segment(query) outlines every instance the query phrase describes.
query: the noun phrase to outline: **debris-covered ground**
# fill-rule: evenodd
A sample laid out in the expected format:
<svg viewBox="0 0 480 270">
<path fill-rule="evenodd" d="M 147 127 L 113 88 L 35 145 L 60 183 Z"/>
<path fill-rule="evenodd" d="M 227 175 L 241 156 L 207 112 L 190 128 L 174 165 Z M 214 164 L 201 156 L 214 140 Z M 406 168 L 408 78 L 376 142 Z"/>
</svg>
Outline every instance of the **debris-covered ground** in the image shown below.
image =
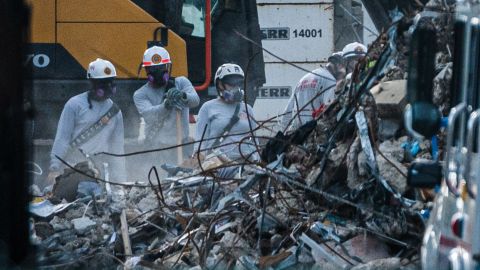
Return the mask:
<svg viewBox="0 0 480 270">
<path fill-rule="evenodd" d="M 57 181 L 51 200 L 46 200 L 37 188 L 31 192 L 40 196 L 32 206 L 32 240 L 38 247 L 38 263 L 48 268 L 87 267 L 97 269 L 137 268 L 176 269 L 413 269 L 419 268 L 419 252 L 424 226 L 431 207 L 432 191 L 408 188 L 406 178 L 408 165 L 415 158 L 435 159 L 441 154 L 441 137 L 434 144 L 429 140 L 416 140 L 408 136 L 403 125 L 402 115 L 406 102 L 409 32 L 418 23 L 428 24 L 437 29 L 440 48 L 437 58 L 434 100 L 444 111 L 448 105 L 448 88 L 451 77 L 451 31 L 453 8 L 431 1 L 420 15 L 415 12 L 392 14 L 397 20 L 369 48 L 369 53 L 359 64 L 350 81 L 343 83 L 335 103 L 315 120 L 290 133 L 279 133 L 262 147 L 262 162 L 244 164 L 241 175 L 233 180 L 221 180 L 212 173 L 222 160 L 204 162 L 201 168 L 179 171 L 175 176 L 159 179 L 151 171 L 150 182 L 109 185 L 102 181 L 82 181 L 85 177 L 72 170 L 67 182 Z M 91 171 L 82 165 L 76 169 Z"/>
</svg>

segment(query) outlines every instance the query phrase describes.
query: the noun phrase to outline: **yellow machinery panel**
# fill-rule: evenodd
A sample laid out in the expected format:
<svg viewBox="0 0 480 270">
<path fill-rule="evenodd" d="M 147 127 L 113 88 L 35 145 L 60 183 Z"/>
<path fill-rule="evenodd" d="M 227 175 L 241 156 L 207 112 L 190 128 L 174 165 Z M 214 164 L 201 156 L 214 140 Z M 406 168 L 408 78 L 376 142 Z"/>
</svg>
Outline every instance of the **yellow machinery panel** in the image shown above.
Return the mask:
<svg viewBox="0 0 480 270">
<path fill-rule="evenodd" d="M 32 14 L 30 22 L 30 36 L 31 42 L 36 43 L 55 43 L 55 0 L 29 0 L 28 3 L 32 9 Z"/>
<path fill-rule="evenodd" d="M 153 39 L 154 30 L 163 25 L 146 12 L 129 0 L 28 0 L 32 8 L 31 33 L 31 43 L 57 43 L 62 45 L 69 53 L 83 68 L 87 69 L 89 63 L 98 57 L 110 60 L 117 68 L 118 78 L 127 79 L 133 79 L 137 78 L 138 67 L 142 60 L 143 54 L 146 48 L 146 43 Z M 186 43 L 180 36 L 169 30 L 169 44 L 166 48 L 170 53 L 173 63 L 172 76 L 188 76 L 186 49 Z M 144 78 L 146 74 L 142 71 L 139 76 Z"/>
<path fill-rule="evenodd" d="M 57 22 L 156 22 L 158 21 L 129 0 L 57 0 Z"/>
<path fill-rule="evenodd" d="M 159 23 L 58 23 L 57 28 L 57 42 L 63 45 L 68 52 L 86 69 L 89 63 L 98 57 L 110 60 L 116 66 L 118 78 L 136 78 L 139 65 L 142 61 L 143 53 L 146 48 L 146 41 L 151 40 L 155 29 L 162 25 Z M 185 41 L 171 31 L 169 33 L 169 44 L 166 48 L 170 53 L 173 64 L 172 76 L 188 76 L 186 52 L 186 46 Z M 145 76 L 143 71 L 141 77 Z"/>
</svg>

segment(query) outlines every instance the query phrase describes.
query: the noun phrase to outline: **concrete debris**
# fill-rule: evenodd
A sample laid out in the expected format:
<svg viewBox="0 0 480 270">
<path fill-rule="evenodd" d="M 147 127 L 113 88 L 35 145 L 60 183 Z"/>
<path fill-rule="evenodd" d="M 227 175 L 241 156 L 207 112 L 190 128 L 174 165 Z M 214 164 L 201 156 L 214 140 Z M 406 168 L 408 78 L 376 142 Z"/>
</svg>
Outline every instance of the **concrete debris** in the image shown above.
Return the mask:
<svg viewBox="0 0 480 270">
<path fill-rule="evenodd" d="M 361 234 L 354 237 L 343 243 L 343 247 L 339 246 L 335 247 L 336 251 L 340 253 L 344 252 L 346 256 L 347 254 L 352 257 L 360 258 L 362 261 L 367 262 L 379 259 L 388 258 L 390 257 L 388 250 L 388 246 L 383 242 L 369 235 L 365 234 Z"/>
<path fill-rule="evenodd" d="M 68 220 L 55 216 L 49 223 L 53 228 L 55 232 L 71 229 L 72 227 L 72 225 Z"/>
<path fill-rule="evenodd" d="M 385 155 L 385 157 L 381 155 L 376 155 L 380 175 L 382 175 L 396 190 L 402 194 L 406 191 L 407 187 L 406 174 L 407 176 L 407 168 L 401 163 L 396 160 L 390 155 Z"/>
<path fill-rule="evenodd" d="M 149 194 L 149 195 L 139 201 L 137 205 L 138 209 L 143 213 L 158 208 L 158 200 L 155 196 L 154 194 Z"/>
<path fill-rule="evenodd" d="M 400 132 L 403 125 L 403 121 L 400 119 L 382 119 L 379 121 L 379 125 L 378 136 L 379 140 L 382 141 L 393 139 L 398 136 L 399 132 Z"/>
<path fill-rule="evenodd" d="M 406 98 L 406 80 L 397 80 L 393 81 L 383 82 L 374 87 L 371 91 L 375 99 L 378 111 L 379 117 L 384 118 L 392 118 L 396 119 L 401 118 L 407 101 Z"/>
<path fill-rule="evenodd" d="M 424 229 L 422 214 L 431 210 L 431 196 L 418 196 L 419 192 L 408 187 L 406 183 L 407 166 L 415 157 L 432 158 L 433 148 L 443 145 L 441 135 L 436 146 L 427 138 L 423 141 L 405 136 L 402 117 L 406 99 L 406 82 L 409 30 L 413 21 L 409 14 L 417 14 L 419 10 L 412 10 L 385 32 L 371 45 L 367 54 L 351 75 L 351 84 L 338 84 L 336 100 L 316 119 L 289 133 L 279 132 L 267 142 L 259 140 L 262 160 L 256 163 L 234 164 L 242 169 L 233 181 L 217 178 L 218 167 L 231 165 L 231 161 L 216 153 L 205 158 L 200 165 L 192 160 L 189 168 L 166 166 L 172 176 L 143 183 L 128 183 L 122 186 L 112 185 L 110 195 L 102 183 L 89 179 L 87 191 L 77 192 L 81 177 L 71 171 L 60 177 L 54 188 L 54 197 L 41 197 L 53 205 L 61 205 L 64 198 L 72 204 L 61 211 L 35 216 L 32 220 L 32 235 L 40 250 L 39 263 L 41 267 L 66 264 L 68 268 L 92 265 L 108 269 L 117 269 L 121 261 L 126 268 L 179 269 L 400 269 L 409 263 L 412 268 L 417 268 L 419 247 Z M 451 78 L 451 58 L 443 48 L 438 60 L 439 72 L 435 80 L 435 102 L 440 106 L 448 106 L 448 89 Z M 445 20 L 434 21 L 436 29 L 446 29 Z M 81 168 L 88 169 L 92 176 L 98 173 L 84 163 Z M 41 195 L 38 188 L 32 187 L 32 195 Z M 106 254 L 102 260 L 91 254 Z"/>
<path fill-rule="evenodd" d="M 96 223 L 89 218 L 87 217 L 83 217 L 81 218 L 77 218 L 72 220 L 72 223 L 74 228 L 77 233 L 78 234 L 82 235 L 84 234 L 95 226 L 96 226 Z"/>
</svg>

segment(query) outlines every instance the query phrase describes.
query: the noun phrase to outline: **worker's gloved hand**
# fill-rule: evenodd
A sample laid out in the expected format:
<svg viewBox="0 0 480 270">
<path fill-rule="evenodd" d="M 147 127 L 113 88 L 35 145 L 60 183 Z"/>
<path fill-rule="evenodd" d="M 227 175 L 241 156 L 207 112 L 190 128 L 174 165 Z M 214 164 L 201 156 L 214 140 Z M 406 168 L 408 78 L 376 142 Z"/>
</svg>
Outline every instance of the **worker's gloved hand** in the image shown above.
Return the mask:
<svg viewBox="0 0 480 270">
<path fill-rule="evenodd" d="M 167 102 L 169 103 L 178 109 L 181 109 L 187 106 L 187 94 L 175 88 L 170 88 L 172 89 L 169 89 L 166 95 L 166 100 L 170 100 Z"/>
<path fill-rule="evenodd" d="M 166 109 L 170 110 L 174 108 L 175 106 L 172 100 L 171 99 L 165 98 L 163 103 Z"/>
</svg>

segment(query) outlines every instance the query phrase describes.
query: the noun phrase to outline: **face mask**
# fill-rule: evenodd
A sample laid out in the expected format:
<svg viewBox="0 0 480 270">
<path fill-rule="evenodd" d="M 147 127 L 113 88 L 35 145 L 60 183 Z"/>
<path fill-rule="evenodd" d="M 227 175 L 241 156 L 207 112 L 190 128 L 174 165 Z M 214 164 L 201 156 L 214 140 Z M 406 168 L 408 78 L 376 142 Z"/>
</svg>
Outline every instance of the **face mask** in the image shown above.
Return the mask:
<svg viewBox="0 0 480 270">
<path fill-rule="evenodd" d="M 116 94 L 116 86 L 113 80 L 97 80 L 99 81 L 94 81 L 93 84 L 92 99 L 100 101 L 105 100 L 111 97 Z"/>
<path fill-rule="evenodd" d="M 346 74 L 346 70 L 344 66 L 339 64 L 337 65 L 333 65 L 333 72 L 334 77 L 338 80 L 340 80 L 344 78 Z"/>
<path fill-rule="evenodd" d="M 148 81 L 158 87 L 162 87 L 166 85 L 170 77 L 168 70 L 163 67 L 152 67 L 147 70 L 147 77 Z"/>
<path fill-rule="evenodd" d="M 244 91 L 239 88 L 240 87 L 236 87 L 231 89 L 225 90 L 221 92 L 221 96 L 225 102 L 232 103 L 234 103 L 242 101 L 243 97 Z"/>
</svg>

